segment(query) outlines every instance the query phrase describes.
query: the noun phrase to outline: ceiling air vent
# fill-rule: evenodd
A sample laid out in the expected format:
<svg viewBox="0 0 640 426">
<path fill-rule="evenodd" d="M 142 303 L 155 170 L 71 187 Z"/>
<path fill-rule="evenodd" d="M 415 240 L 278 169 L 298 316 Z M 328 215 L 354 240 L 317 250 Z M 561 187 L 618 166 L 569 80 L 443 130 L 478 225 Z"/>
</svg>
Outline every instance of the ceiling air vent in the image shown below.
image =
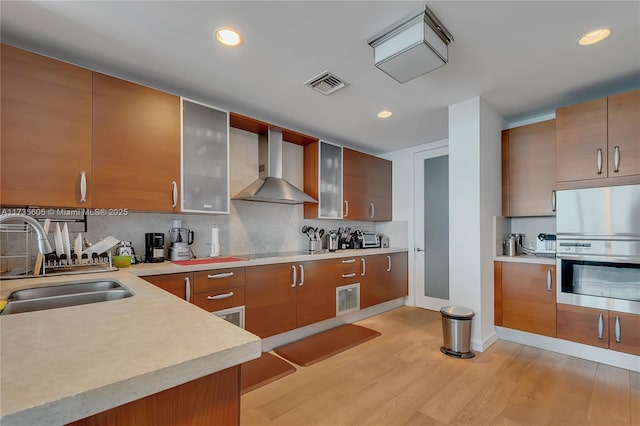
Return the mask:
<svg viewBox="0 0 640 426">
<path fill-rule="evenodd" d="M 335 92 L 343 88 L 350 84 L 328 71 L 326 71 L 306 82 L 305 85 L 312 88 L 317 91 L 325 95 L 328 95 Z"/>
</svg>

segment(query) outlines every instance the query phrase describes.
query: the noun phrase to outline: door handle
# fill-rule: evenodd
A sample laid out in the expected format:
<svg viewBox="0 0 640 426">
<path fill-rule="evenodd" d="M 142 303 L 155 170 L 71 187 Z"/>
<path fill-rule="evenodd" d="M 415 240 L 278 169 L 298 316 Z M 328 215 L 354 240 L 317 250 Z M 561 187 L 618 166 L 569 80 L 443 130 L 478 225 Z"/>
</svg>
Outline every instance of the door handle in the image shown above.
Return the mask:
<svg viewBox="0 0 640 426">
<path fill-rule="evenodd" d="M 621 341 L 621 326 L 620 317 L 616 316 L 615 319 L 615 323 L 614 327 L 615 333 L 615 341 L 616 343 L 620 343 Z"/>
<path fill-rule="evenodd" d="M 344 200 L 344 204 L 345 208 L 344 213 L 344 217 L 347 217 L 349 212 L 349 208 L 348 201 L 346 200 Z"/>
<path fill-rule="evenodd" d="M 550 292 L 552 291 L 552 269 L 550 268 L 548 268 L 547 275 L 547 291 Z"/>
<path fill-rule="evenodd" d="M 364 258 L 361 258 L 361 263 L 362 269 L 361 276 L 365 276 L 366 272 L 366 262 Z"/>
<path fill-rule="evenodd" d="M 423 252 L 425 251 L 421 248 L 415 248 L 415 251 L 418 252 Z"/>
<path fill-rule="evenodd" d="M 81 197 L 80 199 L 80 203 L 85 203 L 86 201 L 86 194 L 87 188 L 86 175 L 85 171 L 81 171 L 80 174 L 80 193 Z"/>
<path fill-rule="evenodd" d="M 178 192 L 177 185 L 176 181 L 172 181 L 172 208 L 176 208 L 177 204 Z"/>
<path fill-rule="evenodd" d="M 387 272 L 390 272 L 391 270 L 391 256 L 387 256 L 388 261 L 388 265 Z"/>
<path fill-rule="evenodd" d="M 295 287 L 297 283 L 297 271 L 296 267 L 292 265 L 293 275 L 293 281 L 291 287 Z"/>
<path fill-rule="evenodd" d="M 599 314 L 598 319 L 598 325 L 597 323 L 598 331 L 598 337 L 601 341 L 603 338 L 604 328 L 604 324 L 603 315 L 601 314 Z"/>
<path fill-rule="evenodd" d="M 614 149 L 614 172 L 617 173 L 619 172 L 620 158 L 620 148 L 619 146 L 615 146 Z"/>
<path fill-rule="evenodd" d="M 371 211 L 370 218 L 373 219 L 375 215 L 375 207 L 373 203 L 370 203 L 370 209 Z"/>
<path fill-rule="evenodd" d="M 299 286 L 302 286 L 304 283 L 304 269 L 303 265 L 299 265 L 300 271 L 300 281 Z"/>
<path fill-rule="evenodd" d="M 189 276 L 184 278 L 185 282 L 185 299 L 186 301 L 190 301 L 191 296 L 191 292 Z"/>
<path fill-rule="evenodd" d="M 600 147 L 597 151 L 597 173 L 598 175 L 602 174 L 603 160 L 603 153 L 601 148 Z"/>
<path fill-rule="evenodd" d="M 551 200 L 552 212 L 556 212 L 556 190 L 552 190 L 552 198 Z"/>
</svg>

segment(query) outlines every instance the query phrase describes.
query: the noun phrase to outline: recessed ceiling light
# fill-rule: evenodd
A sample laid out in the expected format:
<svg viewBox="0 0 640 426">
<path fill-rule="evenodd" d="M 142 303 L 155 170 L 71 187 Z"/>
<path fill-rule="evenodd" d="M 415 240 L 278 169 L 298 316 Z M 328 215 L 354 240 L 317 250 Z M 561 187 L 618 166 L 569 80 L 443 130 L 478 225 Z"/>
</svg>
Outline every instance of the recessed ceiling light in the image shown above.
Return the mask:
<svg viewBox="0 0 640 426">
<path fill-rule="evenodd" d="M 230 46 L 235 46 L 239 45 L 242 41 L 240 34 L 234 30 L 229 28 L 221 28 L 216 31 L 216 37 L 219 42 L 225 45 Z"/>
<path fill-rule="evenodd" d="M 388 118 L 392 116 L 392 112 L 391 111 L 383 110 L 377 114 L 378 118 L 379 118 L 383 119 Z"/>
<path fill-rule="evenodd" d="M 585 34 L 578 40 L 579 45 L 584 46 L 592 45 L 600 42 L 610 36 L 611 30 L 607 28 L 600 28 Z"/>
</svg>

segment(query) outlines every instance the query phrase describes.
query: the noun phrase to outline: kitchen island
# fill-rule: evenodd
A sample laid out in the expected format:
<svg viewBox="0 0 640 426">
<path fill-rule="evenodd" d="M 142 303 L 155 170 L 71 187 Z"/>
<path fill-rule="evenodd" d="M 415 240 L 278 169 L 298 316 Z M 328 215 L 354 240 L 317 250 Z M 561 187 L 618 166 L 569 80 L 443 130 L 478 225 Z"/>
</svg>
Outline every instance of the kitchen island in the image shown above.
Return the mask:
<svg viewBox="0 0 640 426">
<path fill-rule="evenodd" d="M 116 280 L 132 291 L 134 296 L 118 300 L 54 309 L 0 316 L 1 345 L 0 349 L 1 389 L 0 420 L 1 425 L 41 425 L 64 424 L 85 418 L 233 367 L 260 356 L 262 343 L 259 338 L 136 277 L 126 270 L 114 272 L 9 280 L 0 281 L 0 299 L 6 299 L 11 292 L 20 289 L 97 279 Z"/>
</svg>

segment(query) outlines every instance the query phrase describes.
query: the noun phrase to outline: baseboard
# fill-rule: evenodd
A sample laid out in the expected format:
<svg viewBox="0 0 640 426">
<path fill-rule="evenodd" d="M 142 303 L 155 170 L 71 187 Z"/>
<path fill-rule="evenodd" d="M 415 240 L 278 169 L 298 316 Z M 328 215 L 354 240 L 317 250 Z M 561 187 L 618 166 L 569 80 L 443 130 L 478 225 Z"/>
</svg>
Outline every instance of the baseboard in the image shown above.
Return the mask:
<svg viewBox="0 0 640 426">
<path fill-rule="evenodd" d="M 367 308 L 345 314 L 317 323 L 280 334 L 262 339 L 262 352 L 269 352 L 275 348 L 301 339 L 341 325 L 355 322 L 405 305 L 405 297 L 386 302 Z"/>
<path fill-rule="evenodd" d="M 638 372 L 640 372 L 640 357 L 635 355 L 624 353 L 583 344 L 521 331 L 502 327 L 496 327 L 497 337 L 500 339 L 535 347 L 542 349 L 567 355 Z"/>
<path fill-rule="evenodd" d="M 483 352 L 496 342 L 498 339 L 498 335 L 494 330 L 480 342 L 472 339 L 471 343 L 471 347 L 474 351 Z"/>
</svg>

